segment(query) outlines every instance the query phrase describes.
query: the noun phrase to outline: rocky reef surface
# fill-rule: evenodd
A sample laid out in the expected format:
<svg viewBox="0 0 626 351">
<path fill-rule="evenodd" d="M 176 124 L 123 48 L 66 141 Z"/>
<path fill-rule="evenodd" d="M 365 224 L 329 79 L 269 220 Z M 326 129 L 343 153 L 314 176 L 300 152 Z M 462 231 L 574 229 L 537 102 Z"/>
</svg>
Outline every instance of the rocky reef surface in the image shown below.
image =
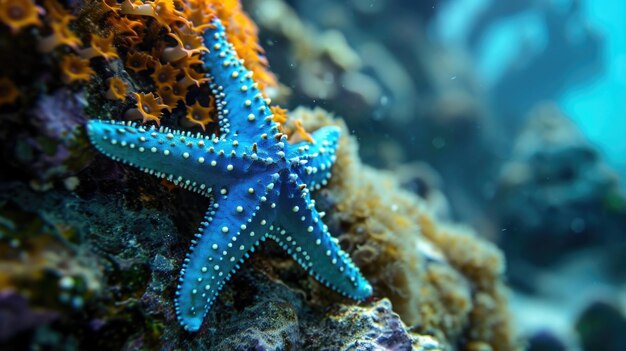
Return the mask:
<svg viewBox="0 0 626 351">
<path fill-rule="evenodd" d="M 521 348 L 509 315 L 504 276 L 505 266 L 501 251 L 466 227 L 449 224 L 440 216 L 445 198 L 435 189 L 418 192 L 422 197 L 405 190 L 393 174 L 364 166 L 357 153 L 358 144 L 342 120 L 321 109 L 299 108 L 289 112 L 272 105 L 272 111 L 291 142 L 300 140 L 320 127 L 335 124 L 343 130 L 331 181 L 313 196 L 331 231 L 374 287 L 374 297 L 361 303 L 344 298 L 317 282 L 277 245 L 269 241 L 254 253 L 222 291 L 199 333 L 186 333 L 176 322 L 174 296 L 181 266 L 208 199 L 100 155 L 88 144 L 83 125 L 91 118 L 114 119 L 173 127 L 206 134 L 217 131 L 216 106 L 198 60 L 205 49 L 196 31 L 215 15 L 223 20 L 235 49 L 266 94 L 280 90 L 258 43 L 255 26 L 236 1 L 40 1 L 0 2 L 0 44 L 3 52 L 17 52 L 18 59 L 2 56 L 2 63 L 15 62 L 16 69 L 0 65 L 0 86 L 9 98 L 0 101 L 0 152 L 7 161 L 0 184 L 0 349 L 99 349 L 316 350 L 515 350 Z"/>
</svg>

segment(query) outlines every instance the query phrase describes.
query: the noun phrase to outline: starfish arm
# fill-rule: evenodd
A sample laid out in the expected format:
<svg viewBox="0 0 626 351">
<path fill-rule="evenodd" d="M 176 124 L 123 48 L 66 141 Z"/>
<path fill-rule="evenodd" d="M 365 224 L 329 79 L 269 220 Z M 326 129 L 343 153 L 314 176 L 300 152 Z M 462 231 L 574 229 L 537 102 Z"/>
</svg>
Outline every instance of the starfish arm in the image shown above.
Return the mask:
<svg viewBox="0 0 626 351">
<path fill-rule="evenodd" d="M 348 254 L 340 248 L 335 238 L 330 235 L 318 212 L 317 212 L 306 188 L 302 188 L 294 176 L 282 184 L 280 206 L 274 228 L 268 235 L 291 254 L 307 271 L 323 284 L 344 295 L 354 299 L 359 300 L 369 297 L 372 292 L 372 287 L 361 274 L 359 270 L 352 262 Z"/>
<path fill-rule="evenodd" d="M 268 229 L 275 216 L 275 204 L 279 191 L 268 185 L 273 183 L 272 177 L 266 176 L 259 179 L 244 181 L 233 186 L 215 202 L 211 205 L 197 235 L 189 254 L 185 259 L 177 289 L 175 305 L 180 324 L 188 331 L 197 331 L 210 307 L 227 281 L 259 243 L 263 240 Z"/>
<path fill-rule="evenodd" d="M 151 129 L 137 126 L 132 123 L 109 121 L 90 120 L 87 125 L 88 135 L 92 143 L 100 152 L 113 159 L 139 168 L 143 171 L 161 178 L 165 178 L 184 188 L 205 194 L 209 194 L 212 186 L 231 183 L 233 177 L 239 176 L 243 173 L 252 173 L 263 170 L 266 166 L 259 162 L 253 162 L 260 157 L 253 152 L 251 146 L 241 145 L 229 140 L 176 131 L 171 131 L 167 128 Z"/>
<path fill-rule="evenodd" d="M 294 164 L 299 164 L 294 168 L 300 179 L 306 184 L 309 189 L 319 189 L 319 187 L 325 185 L 331 174 L 330 170 L 336 159 L 336 151 L 340 134 L 340 129 L 335 126 L 327 126 L 319 129 L 311 135 L 315 142 L 311 143 L 305 141 L 289 146 L 287 157 Z"/>
<path fill-rule="evenodd" d="M 243 64 L 232 45 L 227 40 L 224 28 L 218 18 L 212 21 L 213 28 L 206 29 L 204 36 L 205 44 L 211 52 L 204 52 L 203 57 L 204 66 L 210 76 L 212 92 L 216 98 L 221 132 L 233 139 L 237 138 L 258 143 L 259 147 L 269 151 L 276 143 L 273 137 L 278 133 L 278 124 L 272 121 L 272 115 L 268 103 L 252 78 L 252 73 Z"/>
</svg>

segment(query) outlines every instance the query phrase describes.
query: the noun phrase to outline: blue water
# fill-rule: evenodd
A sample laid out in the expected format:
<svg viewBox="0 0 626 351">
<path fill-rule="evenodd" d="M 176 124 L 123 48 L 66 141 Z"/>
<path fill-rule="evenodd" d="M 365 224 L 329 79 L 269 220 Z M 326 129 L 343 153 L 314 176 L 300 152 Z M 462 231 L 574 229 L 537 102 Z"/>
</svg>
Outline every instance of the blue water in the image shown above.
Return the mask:
<svg viewBox="0 0 626 351">
<path fill-rule="evenodd" d="M 626 1 L 618 0 L 606 1 L 587 1 L 583 3 L 586 16 L 590 25 L 602 32 L 605 36 L 605 54 L 603 58 L 606 69 L 604 74 L 588 84 L 578 87 L 573 87 L 560 98 L 559 104 L 570 117 L 575 120 L 590 140 L 600 146 L 610 162 L 621 174 L 626 180 L 626 25 L 624 21 L 626 17 Z"/>
<path fill-rule="evenodd" d="M 581 28 L 586 26 L 601 36 L 602 48 L 600 62 L 601 70 L 577 80 L 575 71 L 565 82 L 569 85 L 554 99 L 566 115 L 573 119 L 591 142 L 598 146 L 610 164 L 626 179 L 626 26 L 624 22 L 626 15 L 626 1 L 620 0 L 588 1 L 579 1 L 582 6 L 581 14 L 568 29 L 568 38 L 574 42 L 579 39 Z M 545 0 L 541 1 L 526 1 L 527 9 L 514 12 L 488 24 L 472 53 L 476 72 L 487 90 L 494 88 L 508 68 L 520 57 L 538 55 L 551 45 L 542 15 L 536 8 L 547 6 L 564 13 L 573 0 Z M 494 6 L 496 0 L 456 0 L 442 3 L 443 9 L 431 28 L 434 38 L 450 46 L 457 46 L 467 50 L 469 33 L 473 27 L 482 24 L 478 15 L 481 11 Z M 546 78 L 551 79 L 547 71 Z M 515 0 L 521 4 L 525 1 Z"/>
</svg>

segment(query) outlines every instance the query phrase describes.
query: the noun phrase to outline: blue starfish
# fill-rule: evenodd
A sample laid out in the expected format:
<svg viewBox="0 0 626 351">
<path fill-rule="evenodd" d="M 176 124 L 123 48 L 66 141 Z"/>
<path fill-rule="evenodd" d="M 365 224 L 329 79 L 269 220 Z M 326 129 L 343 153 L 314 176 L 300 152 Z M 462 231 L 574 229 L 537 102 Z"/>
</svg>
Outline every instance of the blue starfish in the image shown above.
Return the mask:
<svg viewBox="0 0 626 351">
<path fill-rule="evenodd" d="M 204 66 L 211 80 L 212 93 L 216 97 L 220 131 L 220 137 L 152 127 L 148 129 L 131 123 L 91 120 L 87 126 L 88 134 L 93 145 L 105 155 L 191 190 L 213 198 L 212 202 L 188 253 L 181 271 L 175 305 L 179 321 L 186 330 L 197 331 L 210 307 L 226 282 L 259 243 L 269 238 L 274 240 L 316 279 L 332 289 L 353 299 L 360 300 L 370 296 L 372 288 L 329 232 L 310 195 L 310 191 L 326 184 L 335 155 L 340 130 L 331 125 L 312 133 L 313 143 L 288 144 L 274 121 L 268 104 L 252 79 L 252 72 L 246 69 L 227 40 L 221 23 L 216 19 L 204 35 L 205 43 L 211 51 L 203 56 Z"/>
</svg>

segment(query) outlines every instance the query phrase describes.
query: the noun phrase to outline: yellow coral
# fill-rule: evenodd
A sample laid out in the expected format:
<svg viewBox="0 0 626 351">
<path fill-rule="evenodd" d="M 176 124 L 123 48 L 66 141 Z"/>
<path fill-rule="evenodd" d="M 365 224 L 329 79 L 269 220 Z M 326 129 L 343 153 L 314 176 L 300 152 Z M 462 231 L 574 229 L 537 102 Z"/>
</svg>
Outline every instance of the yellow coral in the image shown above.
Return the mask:
<svg viewBox="0 0 626 351">
<path fill-rule="evenodd" d="M 132 51 L 127 55 L 126 62 L 126 68 L 131 70 L 135 72 L 140 72 L 148 69 L 149 66 L 153 63 L 154 59 L 149 55 L 143 52 Z"/>
<path fill-rule="evenodd" d="M 69 55 L 65 55 L 62 59 L 60 67 L 61 68 L 62 80 L 65 84 L 69 84 L 73 82 L 80 81 L 88 81 L 95 73 L 89 65 L 89 59 L 85 59 L 73 54 Z"/>
<path fill-rule="evenodd" d="M 110 33 L 107 37 L 103 37 L 96 34 L 92 34 L 91 43 L 91 47 L 84 49 L 80 51 L 80 55 L 84 58 L 88 59 L 99 56 L 104 58 L 108 60 L 119 58 L 116 48 L 113 45 L 114 33 Z"/>
<path fill-rule="evenodd" d="M 156 0 L 151 2 L 143 3 L 140 1 L 131 2 L 130 0 L 125 0 L 121 5 L 121 13 L 127 15 L 147 16 L 152 17 L 160 24 L 169 30 L 171 25 L 177 22 L 188 23 L 188 22 L 179 11 L 175 8 L 173 0 Z"/>
<path fill-rule="evenodd" d="M 108 89 L 106 94 L 106 98 L 112 100 L 120 100 L 122 101 L 126 99 L 127 89 L 128 89 L 126 84 L 123 80 L 118 77 L 112 77 L 107 81 Z"/>
<path fill-rule="evenodd" d="M 192 85 L 199 86 L 209 80 L 203 73 L 199 72 L 194 69 L 186 66 L 183 70 L 184 76 L 179 82 L 179 84 L 188 88 L 188 87 Z"/>
<path fill-rule="evenodd" d="M 168 47 L 163 52 L 163 59 L 170 62 L 175 62 L 185 58 L 191 57 L 193 54 L 210 51 L 204 46 L 203 38 L 188 27 L 174 29 L 175 33 L 169 33 L 169 36 L 173 38 L 178 44 L 174 47 Z"/>
<path fill-rule="evenodd" d="M 113 12 L 114 13 L 118 13 L 121 9 L 121 5 L 115 0 L 101 0 L 101 5 L 104 10 Z"/>
<path fill-rule="evenodd" d="M 76 49 L 81 45 L 81 41 L 69 27 L 69 23 L 73 20 L 73 16 L 66 16 L 59 20 L 54 20 L 49 24 L 51 28 L 52 32 L 49 36 L 39 40 L 37 47 L 38 50 L 45 53 L 50 52 L 59 46 L 66 45 Z"/>
<path fill-rule="evenodd" d="M 43 11 L 31 0 L 0 0 L 0 21 L 9 27 L 10 27 L 13 33 L 17 33 L 26 27 L 34 25 L 37 26 L 43 25 L 38 16 Z"/>
<path fill-rule="evenodd" d="M 144 123 L 148 121 L 153 121 L 160 125 L 160 118 L 162 114 L 162 110 L 167 108 L 167 106 L 161 103 L 160 97 L 156 96 L 152 93 L 144 94 L 146 93 L 133 93 L 133 94 L 137 100 L 137 109 L 141 115 Z"/>
<path fill-rule="evenodd" d="M 235 0 L 226 0 L 220 1 L 215 5 L 218 17 L 225 23 L 226 33 L 230 41 L 235 48 L 240 58 L 244 60 L 244 63 L 247 68 L 254 72 L 255 78 L 261 89 L 267 86 L 277 86 L 276 77 L 267 69 L 268 63 L 264 55 L 263 49 L 258 42 L 258 29 L 252 20 L 243 12 L 240 2 Z"/>
<path fill-rule="evenodd" d="M 55 0 L 44 0 L 43 3 L 46 10 L 46 17 L 50 19 L 50 21 L 54 21 L 61 22 L 74 20 L 76 17 L 71 14 L 60 4 Z"/>
<path fill-rule="evenodd" d="M 179 70 L 175 68 L 169 64 L 162 64 L 157 61 L 154 66 L 154 72 L 150 75 L 158 89 L 166 86 L 172 87 L 176 80 Z"/>
<path fill-rule="evenodd" d="M 215 102 L 212 96 L 208 107 L 203 107 L 198 101 L 193 105 L 187 106 L 187 113 L 185 117 L 187 121 L 200 127 L 205 131 L 205 125 L 209 123 L 214 121 L 211 115 L 215 109 L 213 107 Z"/>
</svg>

